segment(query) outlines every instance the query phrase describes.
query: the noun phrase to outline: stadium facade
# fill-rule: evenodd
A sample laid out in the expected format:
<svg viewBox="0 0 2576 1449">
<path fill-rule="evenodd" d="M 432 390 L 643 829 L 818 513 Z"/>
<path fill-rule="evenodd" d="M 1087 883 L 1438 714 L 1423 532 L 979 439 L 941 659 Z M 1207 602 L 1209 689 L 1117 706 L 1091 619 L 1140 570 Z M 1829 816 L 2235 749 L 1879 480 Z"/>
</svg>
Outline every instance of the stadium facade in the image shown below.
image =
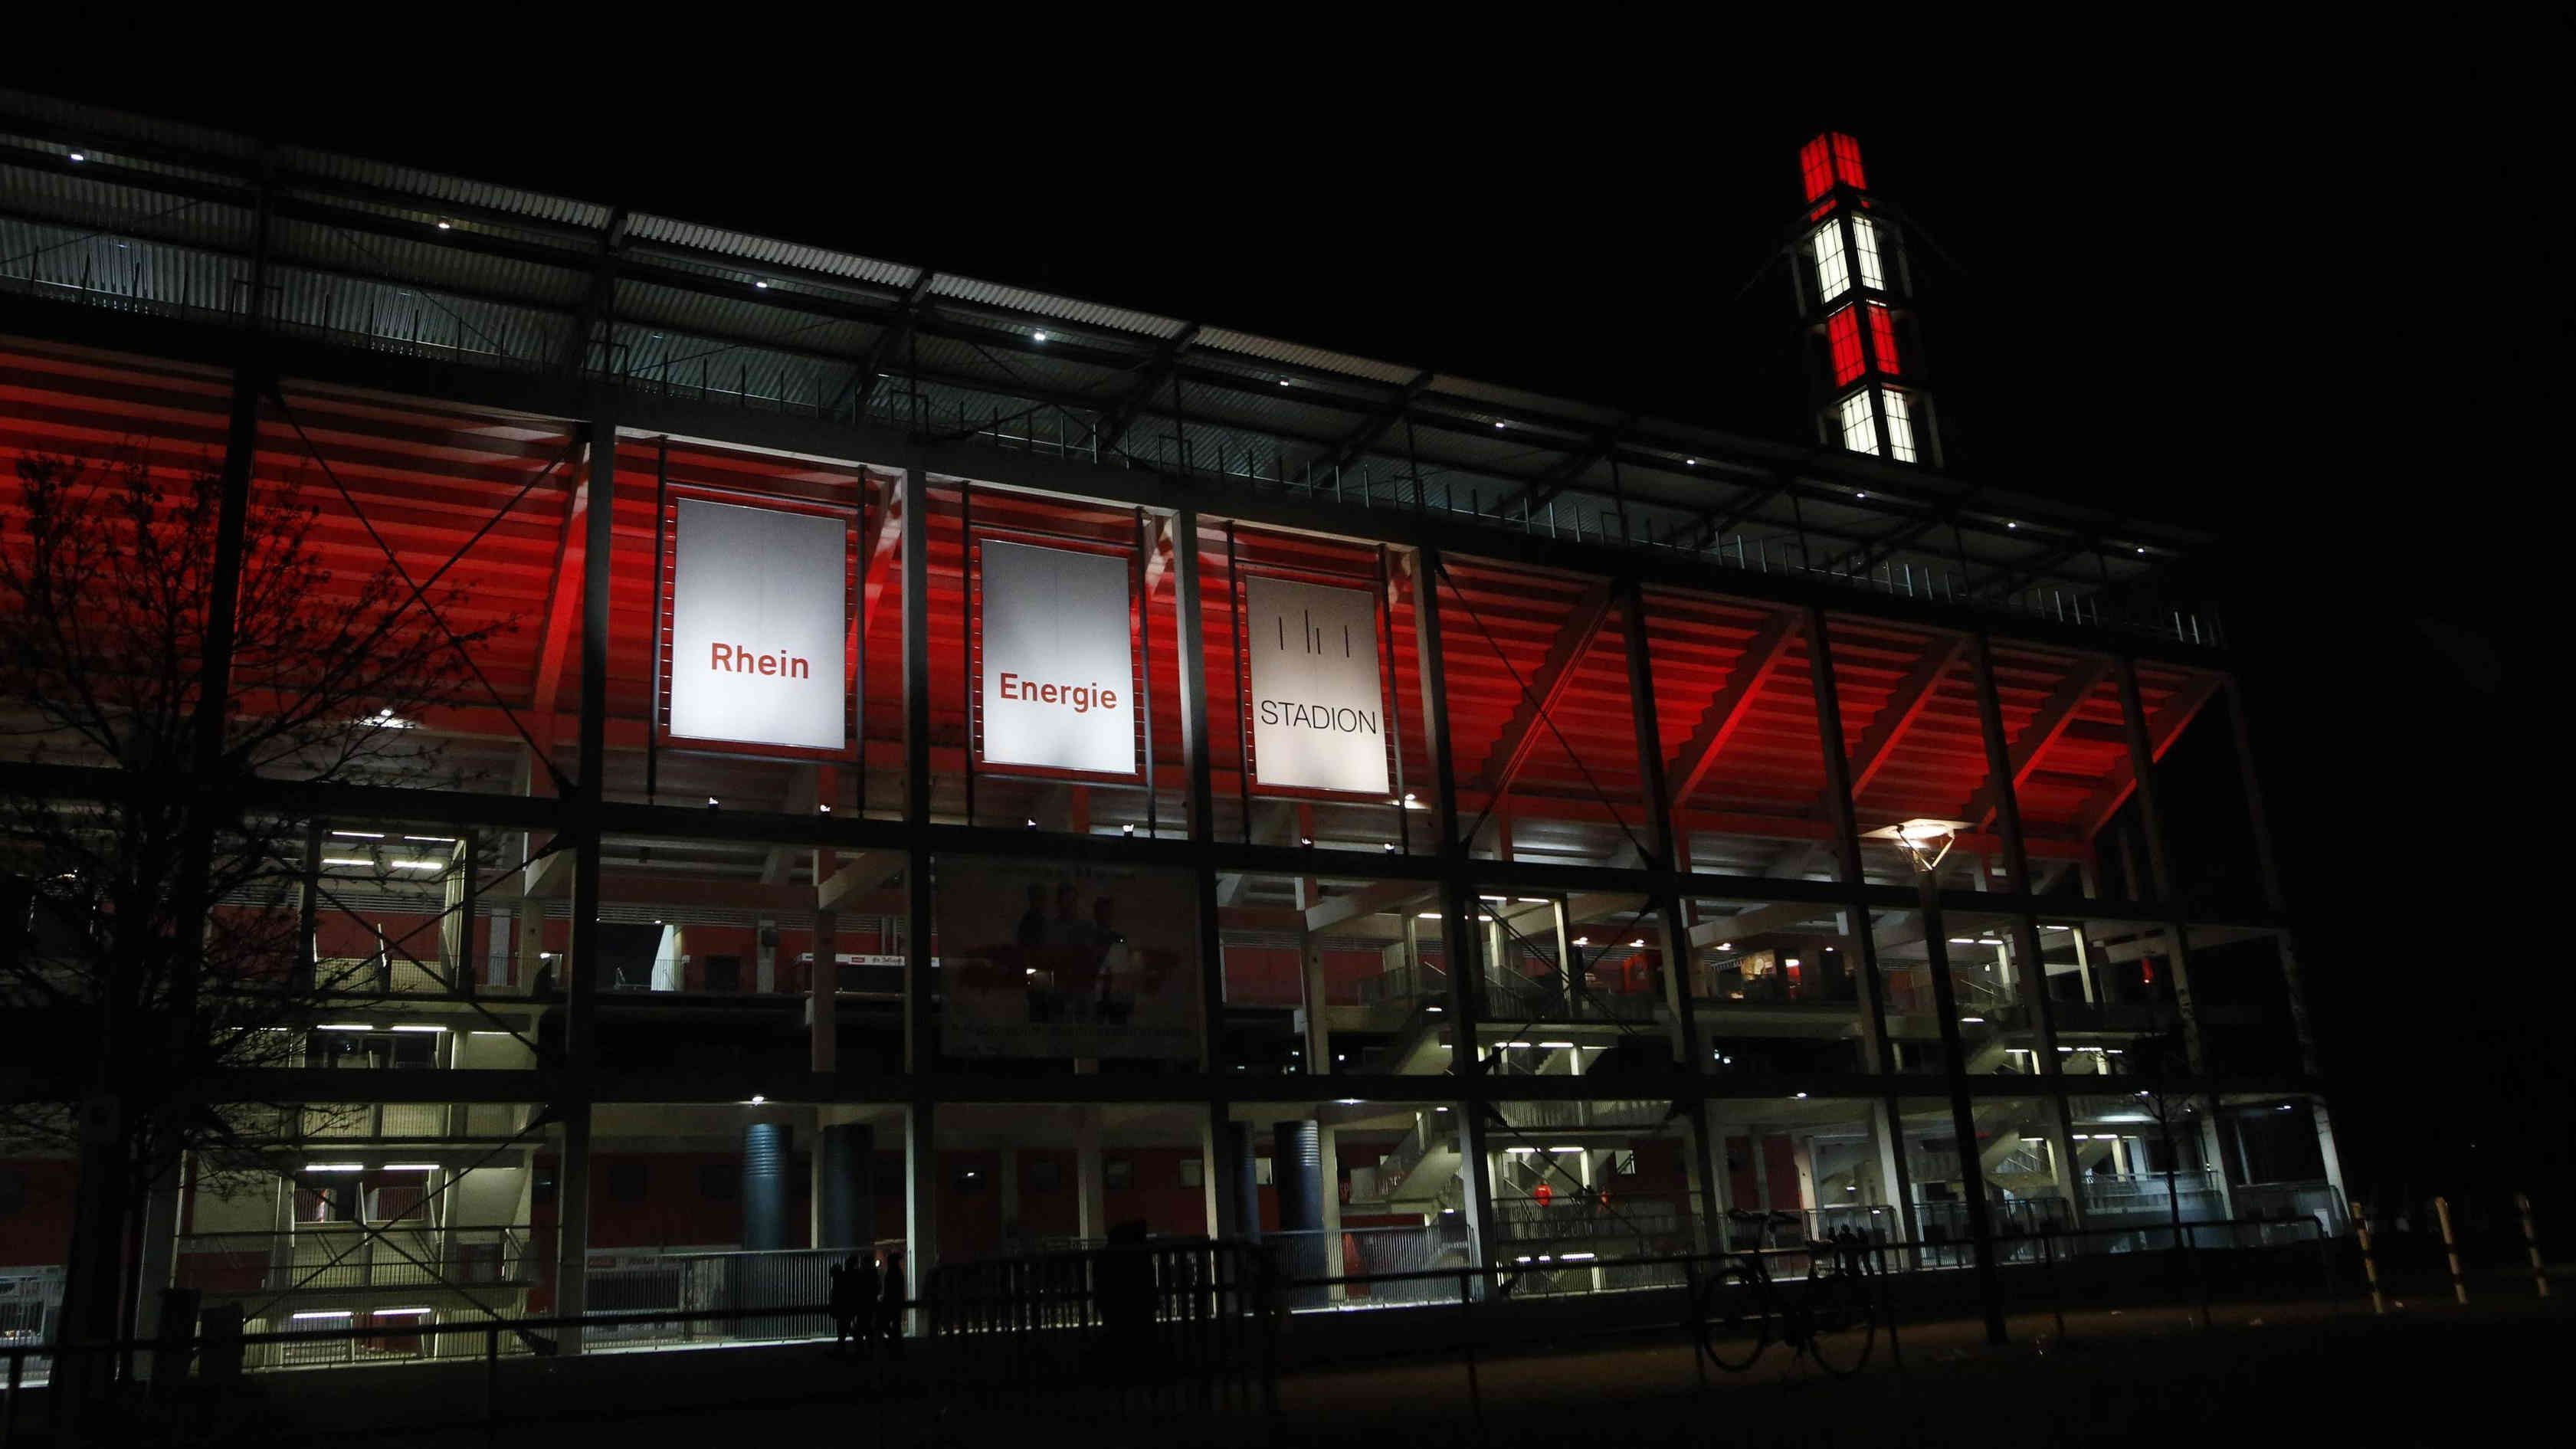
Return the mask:
<svg viewBox="0 0 2576 1449">
<path fill-rule="evenodd" d="M 466 687 L 386 722 L 440 748 L 437 786 L 271 775 L 246 806 L 304 815 L 303 949 L 353 984 L 292 1060 L 208 1085 L 210 1100 L 308 1105 L 254 1181 L 182 1179 L 144 1213 L 143 1280 L 241 1304 L 256 1326 L 364 1325 L 376 1336 L 310 1358 L 422 1354 L 421 1328 L 531 1312 L 812 1301 L 824 1262 L 862 1244 L 903 1246 L 909 1271 L 1106 1234 L 1260 1236 L 1316 1277 L 1472 1262 L 1520 1265 L 1520 1292 L 1607 1292 L 1654 1279 L 1617 1259 L 1742 1241 L 1746 1212 L 1909 1241 L 2271 1215 L 2344 1223 L 2338 1165 L 2223 628 L 2168 583 L 2205 537 L 1981 485 L 1943 471 L 1900 224 L 1874 203 L 1849 138 L 1820 137 L 1782 177 L 1789 295 L 1810 341 L 1816 436 L 1770 441 L 809 245 L 15 93 L 0 93 L 0 453 L 139 463 L 164 488 L 219 475 L 245 508 L 310 508 L 333 590 L 386 569 L 446 583 L 428 625 L 475 637 Z M 69 1236 L 72 1164 L 25 1155 L 0 1166 L 0 1262 L 34 1325 Z M 0 791 L 65 799 L 118 789 L 108 762 L 14 749 Z M 1314 1307 L 1399 1302 L 1388 1284 L 1318 1289 Z"/>
</svg>

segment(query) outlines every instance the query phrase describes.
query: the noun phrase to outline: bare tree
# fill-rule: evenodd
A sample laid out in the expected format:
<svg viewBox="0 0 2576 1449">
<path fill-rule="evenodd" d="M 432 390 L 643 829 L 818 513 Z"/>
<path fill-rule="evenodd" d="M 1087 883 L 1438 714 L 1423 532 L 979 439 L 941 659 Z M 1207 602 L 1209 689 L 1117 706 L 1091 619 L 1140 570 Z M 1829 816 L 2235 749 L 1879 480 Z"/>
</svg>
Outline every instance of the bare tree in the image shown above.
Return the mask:
<svg viewBox="0 0 2576 1449">
<path fill-rule="evenodd" d="M 295 1063 L 312 1024 L 344 981 L 317 966 L 298 911 L 307 820 L 260 802 L 260 780 L 428 786 L 443 776 L 438 745 L 416 714 L 458 694 L 472 651 L 508 625 L 452 632 L 441 618 L 458 595 L 425 596 L 392 561 L 363 578 L 335 575 L 321 556 L 317 511 L 280 494 L 254 493 L 244 517 L 227 690 L 213 699 L 205 687 L 222 484 L 212 470 L 173 480 L 135 450 L 119 461 L 25 456 L 0 559 L 0 723 L 22 761 L 113 771 L 106 789 L 12 791 L 0 800 L 0 869 L 11 881 L 1 933 L 0 1145 L 75 1155 L 81 1172 L 65 1291 L 66 1329 L 93 1338 L 130 1312 L 142 1203 L 190 1155 L 202 1182 L 255 1169 L 305 1128 L 299 1108 L 205 1100 L 204 1083 L 232 1072 Z"/>
</svg>

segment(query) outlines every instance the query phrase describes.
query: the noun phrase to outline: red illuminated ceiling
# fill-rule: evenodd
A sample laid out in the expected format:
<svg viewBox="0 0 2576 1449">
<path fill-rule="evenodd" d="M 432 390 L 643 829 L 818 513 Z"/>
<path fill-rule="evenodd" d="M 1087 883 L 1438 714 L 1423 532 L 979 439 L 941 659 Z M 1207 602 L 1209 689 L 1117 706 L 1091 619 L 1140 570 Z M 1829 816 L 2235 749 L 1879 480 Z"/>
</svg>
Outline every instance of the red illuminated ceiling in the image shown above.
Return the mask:
<svg viewBox="0 0 2576 1449">
<path fill-rule="evenodd" d="M 428 725 L 508 747 L 527 737 L 560 756 L 577 694 L 584 521 L 595 500 L 565 424 L 289 386 L 286 409 L 262 412 L 257 500 L 315 509 L 317 540 L 338 581 L 314 600 L 326 609 L 393 555 L 413 578 L 429 578 L 472 542 L 445 577 L 457 626 L 507 625 L 475 660 L 491 692 L 429 710 Z M 1608 854 L 1622 831 L 1645 834 L 1621 606 L 1606 582 L 1454 556 L 1439 579 L 1451 744 L 1463 817 L 1589 830 Z M 1808 639 L 1795 614 L 1722 595 L 1651 589 L 1645 596 L 1659 743 L 1676 806 L 1690 830 L 1794 841 L 1822 839 L 1826 827 Z M 653 711 L 656 478 L 676 488 L 787 497 L 847 515 L 869 771 L 900 769 L 902 733 L 897 489 L 857 468 L 688 443 L 627 439 L 615 475 L 608 671 L 612 750 L 640 752 Z M 1838 615 L 1829 624 L 1844 736 L 1864 829 L 1922 816 L 1993 828 L 1975 696 L 1960 636 Z M 14 343 L 0 353 L 0 452 L 139 458 L 172 483 L 220 458 L 227 380 L 204 371 Z M 2037 854 L 2078 854 L 2130 791 L 2128 747 L 2109 661 L 1998 641 L 1994 660 L 2021 808 Z M 1063 535 L 1132 546 L 1140 527 L 1134 511 L 941 484 L 924 497 L 930 543 L 930 718 L 937 772 L 962 771 L 967 734 L 963 528 Z M 1199 538 L 1213 763 L 1220 795 L 1239 789 L 1232 603 L 1239 570 L 1376 589 L 1381 554 L 1375 545 L 1244 529 L 1232 540 L 1214 523 Z M 1159 786 L 1181 789 L 1182 723 L 1167 532 L 1143 568 L 1151 590 L 1146 658 Z M 1405 788 L 1429 795 L 1415 621 L 1419 589 L 1400 554 L 1392 559 L 1393 705 L 1404 725 Z M 2148 664 L 2138 670 L 2151 739 L 2160 752 L 2209 698 L 2218 677 Z M 774 762 L 676 755 L 663 761 L 663 789 L 781 795 Z M 15 471 L 0 475 L 0 504 L 15 505 Z"/>
</svg>

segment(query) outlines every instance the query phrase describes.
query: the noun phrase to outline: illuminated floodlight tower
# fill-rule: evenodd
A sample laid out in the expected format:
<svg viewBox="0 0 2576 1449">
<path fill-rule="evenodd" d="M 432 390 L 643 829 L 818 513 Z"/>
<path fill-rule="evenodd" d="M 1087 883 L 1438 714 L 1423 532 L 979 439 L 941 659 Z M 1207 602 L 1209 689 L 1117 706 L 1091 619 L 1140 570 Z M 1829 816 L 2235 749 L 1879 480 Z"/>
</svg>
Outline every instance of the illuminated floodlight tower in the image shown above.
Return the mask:
<svg viewBox="0 0 2576 1449">
<path fill-rule="evenodd" d="M 1912 294 L 1902 228 L 1869 194 L 1858 142 L 1848 135 L 1829 131 L 1807 142 L 1798 155 L 1805 201 L 1792 274 L 1803 325 L 1814 340 L 1814 389 L 1820 433 L 1826 444 L 1896 461 L 1937 467 L 1941 463 L 1930 399 L 1921 386 L 1921 355 L 1910 300 Z"/>
</svg>

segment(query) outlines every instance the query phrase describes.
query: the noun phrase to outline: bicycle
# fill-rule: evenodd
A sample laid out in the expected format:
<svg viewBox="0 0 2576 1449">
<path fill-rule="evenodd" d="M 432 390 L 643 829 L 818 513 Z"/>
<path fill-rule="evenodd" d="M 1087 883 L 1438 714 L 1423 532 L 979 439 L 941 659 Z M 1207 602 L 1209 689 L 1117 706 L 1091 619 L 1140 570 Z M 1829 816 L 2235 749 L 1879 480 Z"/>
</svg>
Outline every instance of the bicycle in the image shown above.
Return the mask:
<svg viewBox="0 0 2576 1449">
<path fill-rule="evenodd" d="M 1847 1376 L 1866 1364 L 1874 1346 L 1876 1323 L 1861 1240 L 1848 1236 L 1840 1241 L 1806 1241 L 1807 1269 L 1804 1288 L 1787 1293 L 1771 1275 L 1763 1249 L 1734 1254 L 1705 1278 L 1691 1265 L 1691 1330 L 1697 1352 L 1721 1369 L 1735 1374 L 1746 1371 L 1775 1338 L 1835 1377 Z M 1766 1216 L 1731 1212 L 1736 1221 L 1760 1221 L 1766 1226 L 1803 1225 L 1798 1214 L 1776 1212 Z"/>
</svg>

